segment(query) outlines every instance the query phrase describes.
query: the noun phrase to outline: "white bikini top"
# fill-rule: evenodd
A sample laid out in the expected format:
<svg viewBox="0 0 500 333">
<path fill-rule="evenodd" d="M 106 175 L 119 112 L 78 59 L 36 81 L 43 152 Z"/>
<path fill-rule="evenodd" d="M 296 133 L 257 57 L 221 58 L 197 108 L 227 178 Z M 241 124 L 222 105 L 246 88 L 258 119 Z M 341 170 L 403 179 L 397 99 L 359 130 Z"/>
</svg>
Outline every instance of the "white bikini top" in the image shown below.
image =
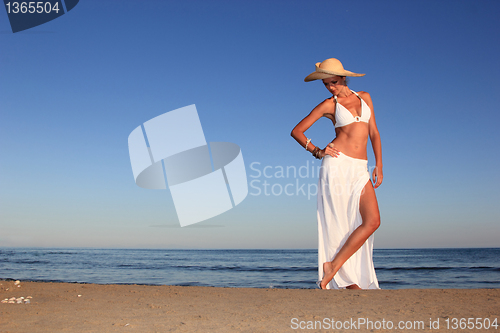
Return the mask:
<svg viewBox="0 0 500 333">
<path fill-rule="evenodd" d="M 345 126 L 355 122 L 363 122 L 368 123 L 371 116 L 371 111 L 369 107 L 361 97 L 355 92 L 352 89 L 351 92 L 355 94 L 361 101 L 361 116 L 354 117 L 351 112 L 337 101 L 337 96 L 334 96 L 336 102 L 335 121 L 335 128 Z"/>
</svg>

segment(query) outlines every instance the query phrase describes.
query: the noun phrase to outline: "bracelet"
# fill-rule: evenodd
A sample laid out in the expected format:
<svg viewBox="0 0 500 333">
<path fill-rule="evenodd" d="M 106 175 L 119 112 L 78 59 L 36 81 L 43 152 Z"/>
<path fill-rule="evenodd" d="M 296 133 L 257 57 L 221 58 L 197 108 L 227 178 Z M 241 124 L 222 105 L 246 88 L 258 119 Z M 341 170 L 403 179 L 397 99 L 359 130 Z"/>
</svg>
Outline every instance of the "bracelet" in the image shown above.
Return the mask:
<svg viewBox="0 0 500 333">
<path fill-rule="evenodd" d="M 313 151 L 312 153 L 315 158 L 317 159 L 321 159 L 320 153 L 321 149 L 318 147 L 316 147 Z"/>
<path fill-rule="evenodd" d="M 307 141 L 306 142 L 305 148 L 307 151 L 307 147 L 308 145 L 311 141 L 312 140 L 306 137 Z"/>
<path fill-rule="evenodd" d="M 319 152 L 319 147 L 315 147 L 313 151 L 312 150 L 312 154 L 315 158 L 319 158 L 317 156 L 318 150 Z"/>
</svg>

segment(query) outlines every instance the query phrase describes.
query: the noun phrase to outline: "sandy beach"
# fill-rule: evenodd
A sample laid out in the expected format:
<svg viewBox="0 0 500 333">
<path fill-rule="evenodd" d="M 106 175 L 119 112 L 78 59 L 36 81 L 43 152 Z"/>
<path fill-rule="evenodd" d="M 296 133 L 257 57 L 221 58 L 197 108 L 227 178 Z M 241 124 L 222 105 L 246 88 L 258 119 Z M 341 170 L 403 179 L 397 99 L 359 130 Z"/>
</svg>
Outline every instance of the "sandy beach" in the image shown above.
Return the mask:
<svg viewBox="0 0 500 333">
<path fill-rule="evenodd" d="M 436 332 L 449 332 L 460 330 L 460 318 L 463 324 L 473 317 L 474 328 L 460 331 L 476 331 L 480 324 L 491 323 L 500 316 L 500 289 L 444 289 L 370 290 L 328 290 L 231 288 L 131 285 L 106 285 L 63 283 L 21 282 L 16 285 L 15 281 L 0 281 L 0 300 L 25 297 L 18 303 L 0 303 L 0 332 L 232 332 L 334 331 L 339 332 L 431 331 Z M 487 331 L 498 332 L 498 328 L 490 327 Z"/>
</svg>

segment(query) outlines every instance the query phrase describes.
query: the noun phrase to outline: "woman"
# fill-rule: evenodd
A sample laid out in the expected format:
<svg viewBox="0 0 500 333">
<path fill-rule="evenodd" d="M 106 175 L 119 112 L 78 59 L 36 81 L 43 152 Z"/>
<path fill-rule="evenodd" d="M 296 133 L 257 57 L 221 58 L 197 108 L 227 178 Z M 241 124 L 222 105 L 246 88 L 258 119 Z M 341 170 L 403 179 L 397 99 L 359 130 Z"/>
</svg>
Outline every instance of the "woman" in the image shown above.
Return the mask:
<svg viewBox="0 0 500 333">
<path fill-rule="evenodd" d="M 333 96 L 325 100 L 313 109 L 293 130 L 290 135 L 317 158 L 323 159 L 320 171 L 318 193 L 318 222 L 319 240 L 318 253 L 320 289 L 338 288 L 359 289 L 379 289 L 373 265 L 372 255 L 373 249 L 373 234 L 380 224 L 379 209 L 374 189 L 382 183 L 382 157 L 380 136 L 376 125 L 371 98 L 367 92 L 354 92 L 347 87 L 346 76 L 358 77 L 366 75 L 346 71 L 339 60 L 332 58 L 316 64 L 316 70 L 305 78 L 306 82 L 321 79 L 327 89 Z M 336 138 L 323 149 L 316 146 L 303 133 L 322 116 L 331 119 L 335 127 Z M 369 136 L 376 160 L 376 166 L 372 174 L 373 185 L 367 169 L 367 146 Z"/>
</svg>

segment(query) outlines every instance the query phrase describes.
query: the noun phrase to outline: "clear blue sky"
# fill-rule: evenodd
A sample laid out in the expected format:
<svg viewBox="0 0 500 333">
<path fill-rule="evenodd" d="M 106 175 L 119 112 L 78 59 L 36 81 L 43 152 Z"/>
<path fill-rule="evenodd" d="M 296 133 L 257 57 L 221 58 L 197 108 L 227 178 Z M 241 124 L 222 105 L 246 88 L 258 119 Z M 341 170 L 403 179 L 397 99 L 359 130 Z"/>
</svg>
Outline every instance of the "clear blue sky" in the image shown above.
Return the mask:
<svg viewBox="0 0 500 333">
<path fill-rule="evenodd" d="M 377 193 L 383 222 L 375 237 L 375 248 L 422 247 L 500 247 L 499 143 L 500 103 L 500 1 L 112 1 L 82 0 L 73 10 L 54 21 L 13 35 L 5 11 L 0 9 L 0 246 L 187 248 L 317 248 L 316 197 L 307 198 L 307 188 L 316 185 L 317 176 L 278 178 L 280 168 L 318 167 L 318 162 L 290 137 L 290 130 L 322 100 L 331 96 L 320 82 L 304 83 L 303 78 L 314 70 L 314 63 L 336 56 L 348 70 L 365 73 L 366 77 L 351 79 L 350 88 L 371 93 L 382 141 L 385 179 Z M 134 128 L 157 115 L 191 104 L 197 106 L 207 141 L 228 141 L 240 145 L 251 185 L 248 197 L 233 210 L 191 227 L 180 228 L 169 191 L 141 189 L 134 182 L 128 152 L 127 137 Z M 315 144 L 325 145 L 335 136 L 331 121 L 322 118 L 307 132 Z M 287 184 L 304 185 L 305 193 L 264 195 L 264 180 L 277 192 Z M 269 178 L 259 175 L 267 165 Z M 369 145 L 370 166 L 375 162 Z"/>
</svg>

